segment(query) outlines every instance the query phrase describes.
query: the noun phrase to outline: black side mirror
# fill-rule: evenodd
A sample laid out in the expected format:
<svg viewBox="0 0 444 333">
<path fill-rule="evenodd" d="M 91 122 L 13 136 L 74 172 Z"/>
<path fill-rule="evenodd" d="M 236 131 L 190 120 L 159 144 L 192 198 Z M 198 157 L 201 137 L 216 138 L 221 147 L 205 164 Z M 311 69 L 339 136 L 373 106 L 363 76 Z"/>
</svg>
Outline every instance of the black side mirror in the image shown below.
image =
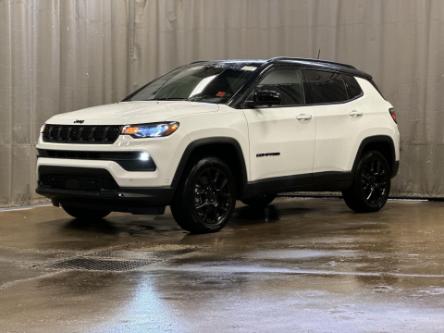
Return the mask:
<svg viewBox="0 0 444 333">
<path fill-rule="evenodd" d="M 246 103 L 248 107 L 269 106 L 276 105 L 280 105 L 281 103 L 281 96 L 279 92 L 273 90 L 261 89 L 260 90 L 256 90 L 253 94 L 252 99 L 251 99 Z"/>
</svg>

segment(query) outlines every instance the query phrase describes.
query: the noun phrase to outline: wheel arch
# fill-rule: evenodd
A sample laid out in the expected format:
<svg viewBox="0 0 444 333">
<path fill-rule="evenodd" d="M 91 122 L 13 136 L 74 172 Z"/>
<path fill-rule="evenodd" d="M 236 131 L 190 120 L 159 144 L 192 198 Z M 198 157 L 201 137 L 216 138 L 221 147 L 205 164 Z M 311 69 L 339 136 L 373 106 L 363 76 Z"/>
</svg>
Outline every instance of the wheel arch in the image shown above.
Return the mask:
<svg viewBox="0 0 444 333">
<path fill-rule="evenodd" d="M 204 156 L 214 156 L 222 159 L 227 162 L 233 171 L 233 175 L 236 179 L 238 196 L 240 196 L 243 192 L 247 183 L 247 171 L 244 154 L 240 144 L 236 139 L 229 137 L 213 137 L 209 138 L 198 139 L 190 143 L 185 149 L 174 175 L 172 182 L 172 188 L 176 190 L 182 178 L 194 161 Z"/>
<path fill-rule="evenodd" d="M 380 151 L 387 159 L 391 168 L 393 178 L 396 175 L 398 170 L 398 161 L 396 161 L 395 145 L 394 141 L 390 136 L 386 135 L 377 135 L 368 137 L 362 140 L 360 145 L 357 151 L 353 165 L 352 172 L 354 173 L 356 169 L 358 162 L 365 152 L 372 150 Z"/>
</svg>

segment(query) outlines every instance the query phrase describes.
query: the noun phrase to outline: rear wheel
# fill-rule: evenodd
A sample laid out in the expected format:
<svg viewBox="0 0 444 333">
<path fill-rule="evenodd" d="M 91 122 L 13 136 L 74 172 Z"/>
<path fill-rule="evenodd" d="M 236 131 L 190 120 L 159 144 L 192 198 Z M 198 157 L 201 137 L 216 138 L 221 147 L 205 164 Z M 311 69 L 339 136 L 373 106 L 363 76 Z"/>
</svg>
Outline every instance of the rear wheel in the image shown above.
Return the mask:
<svg viewBox="0 0 444 333">
<path fill-rule="evenodd" d="M 263 195 L 256 196 L 242 200 L 243 203 L 249 206 L 257 208 L 262 208 L 266 207 L 276 198 L 276 194 L 261 194 Z"/>
<path fill-rule="evenodd" d="M 187 177 L 182 182 L 171 205 L 171 211 L 177 223 L 184 229 L 193 233 L 205 233 L 218 231 L 227 223 L 233 212 L 236 200 L 235 191 L 235 181 L 230 169 L 222 160 L 212 157 L 206 157 L 196 162 L 187 174 Z"/>
<path fill-rule="evenodd" d="M 80 207 L 62 203 L 62 207 L 66 213 L 80 220 L 99 220 L 110 214 L 111 210 L 101 209 L 95 209 Z"/>
<path fill-rule="evenodd" d="M 391 174 L 389 165 L 386 158 L 379 151 L 370 151 L 364 155 L 358 163 L 354 176 L 353 182 L 351 187 L 343 192 L 344 199 L 349 208 L 350 208 L 356 212 L 373 212 L 378 211 L 386 204 L 390 190 L 391 182 Z"/>
</svg>

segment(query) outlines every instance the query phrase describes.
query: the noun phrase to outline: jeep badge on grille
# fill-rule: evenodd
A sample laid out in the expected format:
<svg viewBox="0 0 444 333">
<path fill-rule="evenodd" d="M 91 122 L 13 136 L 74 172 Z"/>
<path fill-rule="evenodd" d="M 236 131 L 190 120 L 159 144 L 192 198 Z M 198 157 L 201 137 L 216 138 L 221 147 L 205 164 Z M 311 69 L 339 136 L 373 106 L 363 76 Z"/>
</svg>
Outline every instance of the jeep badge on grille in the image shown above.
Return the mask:
<svg viewBox="0 0 444 333">
<path fill-rule="evenodd" d="M 84 122 L 84 120 L 76 120 L 75 119 L 74 124 L 83 124 Z"/>
</svg>

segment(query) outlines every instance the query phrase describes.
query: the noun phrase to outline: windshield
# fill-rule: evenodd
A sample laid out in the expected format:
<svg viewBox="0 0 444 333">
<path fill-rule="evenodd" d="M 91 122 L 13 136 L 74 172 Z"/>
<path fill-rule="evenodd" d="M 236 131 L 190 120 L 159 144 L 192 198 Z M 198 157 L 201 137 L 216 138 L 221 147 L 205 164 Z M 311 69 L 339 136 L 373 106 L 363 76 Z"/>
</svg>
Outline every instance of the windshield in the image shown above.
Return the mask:
<svg viewBox="0 0 444 333">
<path fill-rule="evenodd" d="M 126 101 L 172 100 L 181 100 L 198 101 L 214 103 L 225 103 L 244 85 L 257 69 L 258 65 L 239 62 L 237 63 L 198 63 L 185 66 L 178 68 L 151 82 L 133 95 L 126 99 Z"/>
</svg>

